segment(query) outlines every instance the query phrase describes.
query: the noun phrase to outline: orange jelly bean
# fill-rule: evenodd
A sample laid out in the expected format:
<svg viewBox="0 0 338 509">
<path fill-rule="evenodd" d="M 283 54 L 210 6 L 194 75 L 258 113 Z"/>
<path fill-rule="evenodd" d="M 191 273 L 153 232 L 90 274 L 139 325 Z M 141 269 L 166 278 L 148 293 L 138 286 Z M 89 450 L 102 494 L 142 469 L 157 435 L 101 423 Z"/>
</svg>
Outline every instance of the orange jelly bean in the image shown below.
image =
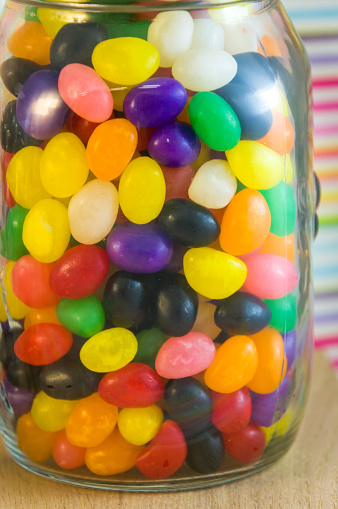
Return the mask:
<svg viewBox="0 0 338 509">
<path fill-rule="evenodd" d="M 260 394 L 267 394 L 275 391 L 282 381 L 286 373 L 287 367 L 287 360 L 284 351 L 284 345 L 282 337 L 280 333 L 274 329 L 268 328 L 250 337 L 256 346 L 258 357 L 258 367 L 252 379 L 247 385 L 250 390 Z"/>
<path fill-rule="evenodd" d="M 284 116 L 280 111 L 273 111 L 273 121 L 272 126 L 269 132 L 261 139 L 257 141 L 283 156 L 286 153 L 290 153 L 294 145 L 295 134 L 293 126 L 289 119 Z"/>
<path fill-rule="evenodd" d="M 32 21 L 27 21 L 10 36 L 8 40 L 8 49 L 15 57 L 24 58 L 35 62 L 41 65 L 46 65 L 50 63 L 50 48 L 52 41 L 43 27 L 40 23 Z"/>
<path fill-rule="evenodd" d="M 51 307 L 40 309 L 32 309 L 26 314 L 24 322 L 24 328 L 26 329 L 33 325 L 41 323 L 51 323 L 61 325 L 61 323 L 58 319 L 56 313 L 56 306 L 51 306 Z"/>
<path fill-rule="evenodd" d="M 85 462 L 88 469 L 96 475 L 112 475 L 125 472 L 134 466 L 137 458 L 144 448 L 144 446 L 136 446 L 126 441 L 122 436 L 117 428 L 110 434 L 110 436 L 96 447 L 91 447 L 87 449 L 85 457 Z"/>
<path fill-rule="evenodd" d="M 232 200 L 227 207 L 224 213 L 221 226 L 221 231 L 219 239 L 222 249 L 226 252 L 232 255 L 242 255 L 247 254 L 259 248 L 265 240 L 269 232 L 271 224 L 271 214 L 267 203 L 265 199 L 259 191 L 248 188 L 239 192 Z"/>
<path fill-rule="evenodd" d="M 278 255 L 284 257 L 290 261 L 294 263 L 295 253 L 295 241 L 293 233 L 285 237 L 279 237 L 275 235 L 270 232 L 266 238 L 266 239 L 260 248 L 259 253 L 273 254 Z"/>
<path fill-rule="evenodd" d="M 221 393 L 231 393 L 236 391 L 248 384 L 253 377 L 256 371 L 258 363 L 258 359 L 257 350 L 254 342 L 250 337 L 242 335 L 238 335 L 230 338 L 217 350 L 214 360 L 206 370 L 204 379 L 207 386 L 214 391 Z"/>
<path fill-rule="evenodd" d="M 84 398 L 76 405 L 67 422 L 66 427 L 66 435 L 71 444 L 80 447 L 94 447 L 98 445 L 108 437 L 115 427 L 118 416 L 118 410 L 116 406 L 106 403 L 96 392 L 88 397 Z"/>
<path fill-rule="evenodd" d="M 52 455 L 55 433 L 43 431 L 36 425 L 30 412 L 23 415 L 18 419 L 16 431 L 18 440 L 18 448 L 29 458 L 34 462 L 41 463 L 48 460 Z"/>
<path fill-rule="evenodd" d="M 127 120 L 121 118 L 106 121 L 99 125 L 94 131 L 89 139 L 87 147 L 87 163 L 90 169 L 99 180 L 109 181 L 119 177 L 133 157 L 137 146 L 138 138 L 136 127 Z"/>
</svg>

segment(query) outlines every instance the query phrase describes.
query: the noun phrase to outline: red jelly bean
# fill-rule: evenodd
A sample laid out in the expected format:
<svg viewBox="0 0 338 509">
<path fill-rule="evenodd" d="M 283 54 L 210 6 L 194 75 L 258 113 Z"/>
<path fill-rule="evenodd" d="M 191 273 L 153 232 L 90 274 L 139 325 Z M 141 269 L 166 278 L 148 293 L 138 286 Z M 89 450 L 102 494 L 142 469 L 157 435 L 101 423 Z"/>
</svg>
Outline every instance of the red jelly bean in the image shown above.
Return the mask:
<svg viewBox="0 0 338 509">
<path fill-rule="evenodd" d="M 16 356 L 21 360 L 29 364 L 37 366 L 46 365 L 54 362 L 65 355 L 71 348 L 73 340 L 71 333 L 65 327 L 55 324 L 47 323 L 33 325 L 24 331 L 15 342 L 14 349 Z"/>
<path fill-rule="evenodd" d="M 100 382 L 98 390 L 100 396 L 107 402 L 120 408 L 133 407 L 140 408 L 152 405 L 162 398 L 164 391 L 164 385 L 159 375 L 149 366 L 144 363 L 131 363 L 116 371 L 108 373 L 104 376 Z"/>
<path fill-rule="evenodd" d="M 266 438 L 264 433 L 260 427 L 254 423 L 250 422 L 245 428 L 238 432 L 231 434 L 223 434 L 225 448 L 229 455 L 236 460 L 242 463 L 253 463 L 259 460 L 262 454 L 266 444 Z"/>
<path fill-rule="evenodd" d="M 155 130 L 155 128 L 141 128 L 137 127 L 138 135 L 138 141 L 136 149 L 137 153 L 147 149 L 148 143 L 149 140 L 152 134 Z"/>
<path fill-rule="evenodd" d="M 184 463 L 187 453 L 187 447 L 184 436 L 178 425 L 174 421 L 166 420 L 155 437 L 145 449 L 138 457 L 136 461 L 136 465 L 144 476 L 151 479 L 164 479 L 174 474 Z"/>
<path fill-rule="evenodd" d="M 188 190 L 195 175 L 193 170 L 190 165 L 178 168 L 172 168 L 161 166 L 166 185 L 166 192 L 165 201 L 169 200 L 173 198 L 180 198 L 189 199 Z"/>
<path fill-rule="evenodd" d="M 95 122 L 91 122 L 79 116 L 75 112 L 71 111 L 68 118 L 66 125 L 68 129 L 80 139 L 85 146 L 86 146 L 91 135 L 95 129 L 99 124 Z"/>
<path fill-rule="evenodd" d="M 109 259 L 105 250 L 99 246 L 82 244 L 72 248 L 65 252 L 57 262 L 50 276 L 50 286 L 55 293 L 65 298 L 71 298 L 73 299 L 84 298 L 91 295 L 103 282 L 108 274 L 109 266 Z"/>
<path fill-rule="evenodd" d="M 50 275 L 54 267 L 55 263 L 42 263 L 38 261 L 31 255 L 25 255 L 16 262 L 11 273 L 12 287 L 14 293 L 23 303 L 32 308 L 39 309 L 49 307 L 59 303 L 60 297 L 54 293 L 50 287 L 49 282 Z"/>
<path fill-rule="evenodd" d="M 80 447 L 75 446 L 68 441 L 65 430 L 62 430 L 56 433 L 53 446 L 53 459 L 57 465 L 64 469 L 72 469 L 81 467 L 85 464 L 85 460 L 86 448 Z"/>
<path fill-rule="evenodd" d="M 252 405 L 249 390 L 245 387 L 237 391 L 227 394 L 218 393 L 214 391 L 209 391 L 213 401 L 213 411 L 211 419 L 213 423 L 218 429 L 224 433 L 236 433 L 246 427 L 250 419 L 252 409 Z"/>
</svg>

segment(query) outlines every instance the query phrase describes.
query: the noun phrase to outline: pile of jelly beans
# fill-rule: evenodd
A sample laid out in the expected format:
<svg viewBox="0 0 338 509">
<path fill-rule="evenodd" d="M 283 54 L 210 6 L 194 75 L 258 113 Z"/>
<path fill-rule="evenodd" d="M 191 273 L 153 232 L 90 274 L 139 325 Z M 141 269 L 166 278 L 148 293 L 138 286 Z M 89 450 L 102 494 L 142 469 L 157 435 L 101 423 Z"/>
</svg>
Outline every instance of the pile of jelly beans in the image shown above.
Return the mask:
<svg viewBox="0 0 338 509">
<path fill-rule="evenodd" d="M 269 59 L 256 49 L 232 55 L 224 49 L 224 27 L 211 18 L 195 19 L 186 11 L 160 12 L 149 22 L 141 21 L 141 35 L 95 22 L 53 24 L 42 8 L 39 18 L 26 20 L 8 39 L 9 56 L 1 65 L 0 72 L 8 101 L 1 118 L 2 169 L 8 213 L 1 232 L 1 253 L 5 264 L 4 289 L 5 304 L 0 310 L 3 331 L 0 348 L 3 383 L 15 416 L 18 447 L 33 462 L 53 461 L 64 470 L 86 466 L 93 474 L 110 476 L 136 467 L 145 478 L 164 479 L 176 473 L 183 465 L 199 475 L 227 470 L 227 462 L 252 463 L 260 460 L 272 428 L 282 417 L 292 396 L 290 386 L 296 351 L 297 267 L 295 263 L 296 208 L 291 155 L 295 140 L 292 117 Z M 15 328 L 6 329 L 7 316 L 16 321 Z"/>
</svg>

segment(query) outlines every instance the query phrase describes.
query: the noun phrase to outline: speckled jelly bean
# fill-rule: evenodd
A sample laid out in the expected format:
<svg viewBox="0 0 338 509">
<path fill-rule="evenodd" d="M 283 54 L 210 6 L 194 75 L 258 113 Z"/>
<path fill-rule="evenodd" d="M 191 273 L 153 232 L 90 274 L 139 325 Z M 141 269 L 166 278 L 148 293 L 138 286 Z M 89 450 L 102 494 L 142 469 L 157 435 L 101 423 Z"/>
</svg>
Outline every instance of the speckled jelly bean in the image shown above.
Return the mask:
<svg viewBox="0 0 338 509">
<path fill-rule="evenodd" d="M 252 404 L 249 390 L 245 387 L 228 394 L 224 394 L 213 391 L 210 392 L 213 402 L 212 422 L 218 429 L 224 433 L 236 433 L 245 427 L 249 423 L 252 410 Z"/>
<path fill-rule="evenodd" d="M 64 428 L 70 415 L 77 403 L 77 401 L 72 401 L 52 398 L 41 391 L 36 396 L 34 399 L 31 411 L 33 419 L 37 426 L 44 431 L 55 432 Z"/>
<path fill-rule="evenodd" d="M 118 427 L 121 434 L 127 441 L 135 445 L 143 445 L 152 440 L 159 430 L 163 421 L 163 413 L 160 407 L 156 405 L 152 405 L 142 408 L 124 408 L 119 412 L 118 419 Z"/>
<path fill-rule="evenodd" d="M 25 218 L 28 212 L 28 210 L 17 204 L 9 210 L 7 217 L 5 226 L 1 230 L 1 246 L 0 251 L 2 256 L 7 260 L 16 261 L 20 258 L 28 253 L 28 252 L 23 243 L 22 238 L 22 231 Z"/>
<path fill-rule="evenodd" d="M 16 431 L 18 442 L 18 447 L 29 459 L 38 463 L 42 463 L 48 460 L 52 455 L 53 446 L 55 435 L 55 433 L 43 431 L 35 423 L 30 412 L 19 417 L 16 427 Z"/>
<path fill-rule="evenodd" d="M 26 21 L 22 26 L 15 30 L 8 40 L 7 46 L 10 52 L 16 57 L 28 59 L 41 65 L 46 65 L 50 63 L 50 47 L 52 41 L 43 27 L 40 23 L 33 21 Z"/>
</svg>

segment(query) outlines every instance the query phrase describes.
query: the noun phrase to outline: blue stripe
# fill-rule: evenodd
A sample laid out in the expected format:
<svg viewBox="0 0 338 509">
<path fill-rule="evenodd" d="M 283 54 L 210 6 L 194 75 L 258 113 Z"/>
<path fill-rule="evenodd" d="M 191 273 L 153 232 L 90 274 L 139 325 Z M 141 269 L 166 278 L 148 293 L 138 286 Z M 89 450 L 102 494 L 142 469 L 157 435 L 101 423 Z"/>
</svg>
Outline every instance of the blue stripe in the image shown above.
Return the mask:
<svg viewBox="0 0 338 509">
<path fill-rule="evenodd" d="M 317 10 L 307 10 L 309 11 L 300 10 L 298 11 L 290 9 L 289 8 L 288 13 L 291 18 L 292 19 L 296 19 L 300 20 L 305 19 L 310 19 L 327 18 L 328 21 L 332 21 L 332 17 L 338 17 L 338 8 L 329 8 L 331 9 Z"/>
<path fill-rule="evenodd" d="M 327 276 L 331 278 L 334 276 L 338 275 L 338 266 L 327 265 L 323 267 L 314 267 L 314 277 L 316 278 L 322 276 Z"/>
</svg>

